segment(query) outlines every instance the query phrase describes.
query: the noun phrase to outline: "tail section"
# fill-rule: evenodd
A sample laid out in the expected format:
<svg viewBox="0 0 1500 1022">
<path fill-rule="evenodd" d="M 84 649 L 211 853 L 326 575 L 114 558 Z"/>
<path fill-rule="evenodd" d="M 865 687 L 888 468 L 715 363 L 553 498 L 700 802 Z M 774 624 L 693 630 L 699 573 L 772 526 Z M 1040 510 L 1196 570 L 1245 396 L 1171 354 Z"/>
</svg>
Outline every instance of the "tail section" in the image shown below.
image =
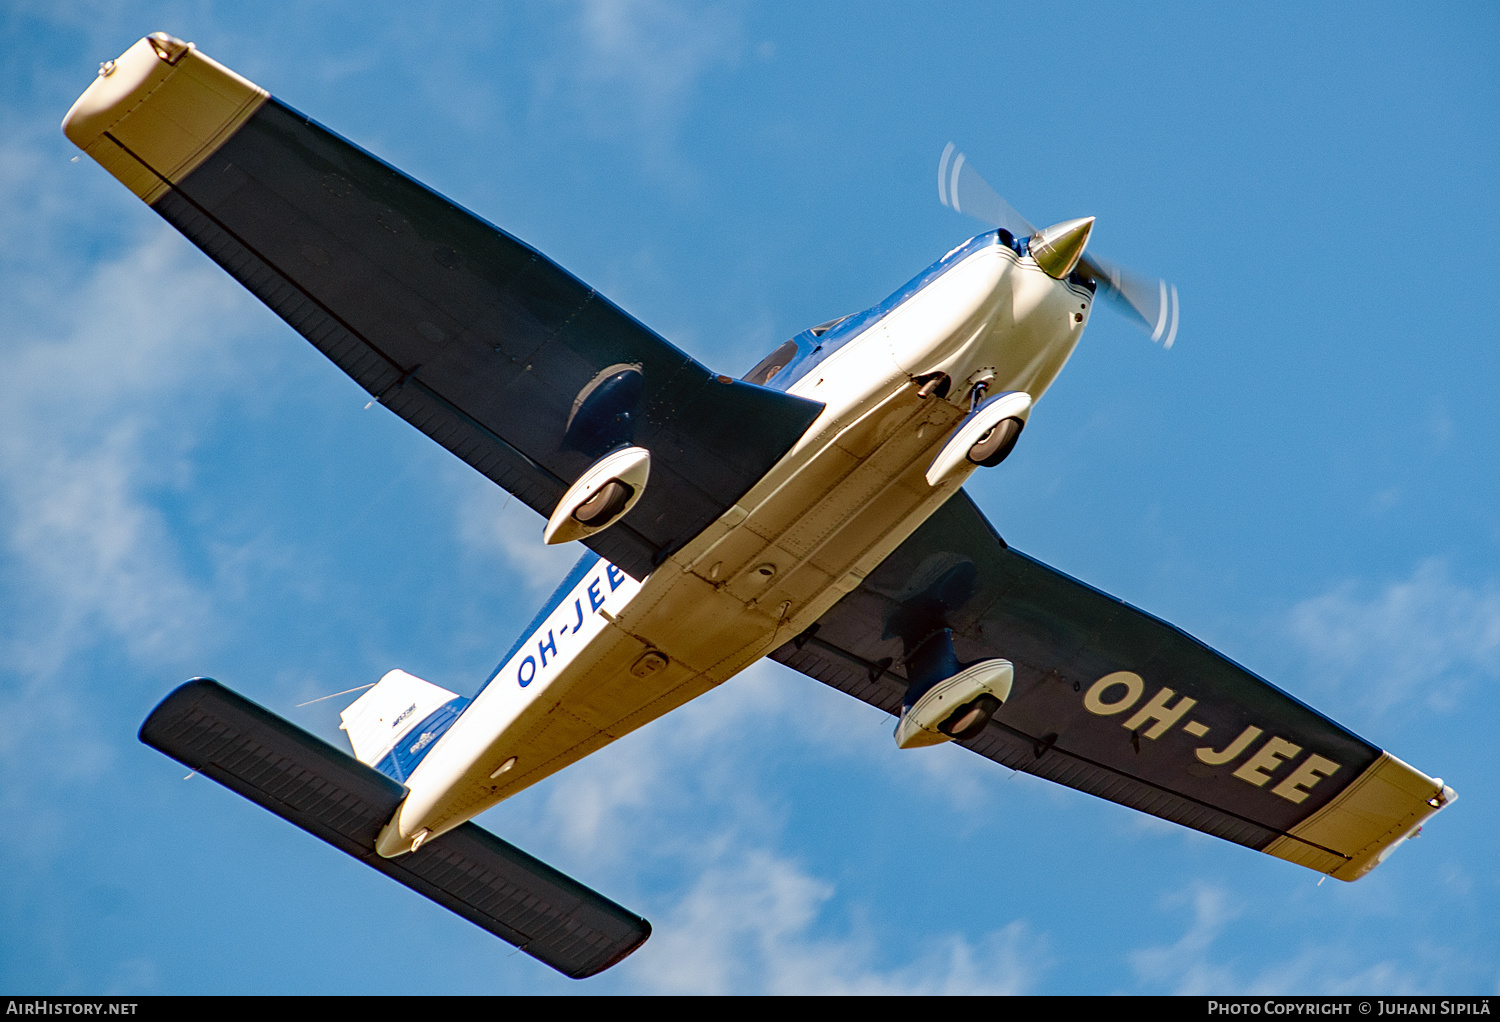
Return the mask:
<svg viewBox="0 0 1500 1022">
<path fill-rule="evenodd" d="M 421 761 L 464 710 L 470 700 L 401 670 L 391 670 L 378 683 L 342 712 L 340 728 L 348 733 L 356 758 L 403 784 Z"/>
<path fill-rule="evenodd" d="M 401 785 L 274 714 L 210 680 L 196 679 L 175 690 L 154 710 L 140 729 L 141 740 L 490 932 L 573 979 L 594 975 L 617 963 L 645 941 L 652 930 L 647 921 L 470 822 L 424 843 L 420 850 L 390 859 L 376 853 L 376 837 L 407 794 Z M 420 686 L 426 682 L 393 671 Z"/>
</svg>

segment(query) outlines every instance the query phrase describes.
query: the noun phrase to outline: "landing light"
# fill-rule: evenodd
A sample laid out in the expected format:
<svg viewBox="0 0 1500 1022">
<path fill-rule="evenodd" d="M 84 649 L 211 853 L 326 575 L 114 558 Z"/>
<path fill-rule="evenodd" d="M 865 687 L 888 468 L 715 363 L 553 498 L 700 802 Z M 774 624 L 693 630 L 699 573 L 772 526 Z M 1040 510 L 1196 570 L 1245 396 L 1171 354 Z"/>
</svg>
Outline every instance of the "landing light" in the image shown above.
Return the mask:
<svg viewBox="0 0 1500 1022">
<path fill-rule="evenodd" d="M 194 44 L 182 41 L 164 32 L 154 32 L 147 37 L 148 43 L 162 61 L 174 65 L 190 50 L 194 48 Z"/>
</svg>

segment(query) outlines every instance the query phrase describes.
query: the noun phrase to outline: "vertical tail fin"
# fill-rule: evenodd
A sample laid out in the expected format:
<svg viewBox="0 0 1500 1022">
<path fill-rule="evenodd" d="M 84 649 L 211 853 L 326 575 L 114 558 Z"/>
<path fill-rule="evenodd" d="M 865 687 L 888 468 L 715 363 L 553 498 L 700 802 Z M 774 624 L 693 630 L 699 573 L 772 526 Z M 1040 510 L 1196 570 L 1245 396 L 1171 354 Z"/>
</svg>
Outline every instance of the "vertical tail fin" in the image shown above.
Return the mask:
<svg viewBox="0 0 1500 1022">
<path fill-rule="evenodd" d="M 341 712 L 341 729 L 347 732 L 358 760 L 403 783 L 420 762 L 463 711 L 469 700 L 399 669 L 388 672 L 375 686 Z"/>
</svg>

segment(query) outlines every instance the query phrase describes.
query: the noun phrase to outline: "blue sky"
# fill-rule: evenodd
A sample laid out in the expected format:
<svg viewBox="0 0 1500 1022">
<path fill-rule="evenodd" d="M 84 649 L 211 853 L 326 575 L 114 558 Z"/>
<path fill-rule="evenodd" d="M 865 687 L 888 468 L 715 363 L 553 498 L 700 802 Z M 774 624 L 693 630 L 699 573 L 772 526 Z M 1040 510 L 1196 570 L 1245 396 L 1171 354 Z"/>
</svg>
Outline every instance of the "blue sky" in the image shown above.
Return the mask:
<svg viewBox="0 0 1500 1022">
<path fill-rule="evenodd" d="M 1496 472 L 1500 17 L 1492 5 L 1206 6 L 641 3 L 357 4 L 11 3 L 0 14 L 0 651 L 0 988 L 21 992 L 1495 992 L 1500 985 L 1500 810 L 1494 790 L 1500 679 L 1500 472 Z M 653 940 L 604 977 L 576 984 L 136 742 L 135 728 L 158 699 L 187 676 L 210 675 L 335 742 L 339 700 L 295 706 L 401 668 L 466 694 L 481 682 L 574 556 L 541 547 L 541 521 L 368 397 L 67 142 L 56 125 L 99 64 L 156 28 L 185 38 L 318 120 L 538 247 L 710 366 L 738 375 L 797 329 L 873 304 L 980 226 L 938 205 L 935 162 L 950 139 L 1034 222 L 1097 214 L 1096 250 L 1179 285 L 1185 310 L 1177 347 L 1164 353 L 1118 317 L 1100 314 L 1007 464 L 969 488 L 1012 545 L 1172 621 L 1459 791 L 1461 800 L 1367 879 L 1350 886 L 945 748 L 900 753 L 882 713 L 768 663 L 484 815 L 480 823 L 652 919 Z"/>
</svg>

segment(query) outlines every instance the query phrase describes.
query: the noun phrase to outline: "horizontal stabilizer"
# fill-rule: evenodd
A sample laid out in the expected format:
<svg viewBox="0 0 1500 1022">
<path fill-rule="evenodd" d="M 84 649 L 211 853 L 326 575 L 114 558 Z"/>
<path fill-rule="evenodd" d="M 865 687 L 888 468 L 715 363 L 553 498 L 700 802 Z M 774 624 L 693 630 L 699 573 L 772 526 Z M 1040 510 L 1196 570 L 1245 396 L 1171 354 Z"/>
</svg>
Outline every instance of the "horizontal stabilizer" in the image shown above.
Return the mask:
<svg viewBox="0 0 1500 1022">
<path fill-rule="evenodd" d="M 147 718 L 140 731 L 140 740 L 238 793 L 456 913 L 574 979 L 591 976 L 619 962 L 649 937 L 649 922 L 470 822 L 424 844 L 417 852 L 386 860 L 375 852 L 375 838 L 405 796 L 405 787 L 289 722 L 209 679 L 195 679 L 172 691 Z"/>
</svg>

